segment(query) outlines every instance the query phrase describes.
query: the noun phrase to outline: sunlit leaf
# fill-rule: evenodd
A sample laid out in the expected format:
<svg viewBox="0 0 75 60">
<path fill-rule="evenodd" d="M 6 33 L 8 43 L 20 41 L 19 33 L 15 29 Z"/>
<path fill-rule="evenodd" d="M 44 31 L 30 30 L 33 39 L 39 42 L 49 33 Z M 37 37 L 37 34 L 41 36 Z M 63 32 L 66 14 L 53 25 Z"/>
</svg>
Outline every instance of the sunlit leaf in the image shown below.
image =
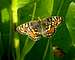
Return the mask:
<svg viewBox="0 0 75 60">
<path fill-rule="evenodd" d="M 72 40 L 73 45 L 75 46 L 75 22 L 74 24 L 75 16 L 75 3 L 73 2 L 72 2 L 69 7 L 68 10 L 66 17 L 66 24 L 70 33 Z"/>
</svg>

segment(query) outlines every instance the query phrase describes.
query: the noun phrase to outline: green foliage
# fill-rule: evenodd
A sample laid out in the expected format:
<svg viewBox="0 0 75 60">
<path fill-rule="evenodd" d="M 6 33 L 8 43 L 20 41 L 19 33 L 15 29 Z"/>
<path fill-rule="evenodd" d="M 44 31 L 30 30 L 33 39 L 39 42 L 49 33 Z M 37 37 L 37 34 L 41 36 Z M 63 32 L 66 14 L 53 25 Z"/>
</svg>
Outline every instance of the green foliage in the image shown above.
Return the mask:
<svg viewBox="0 0 75 60">
<path fill-rule="evenodd" d="M 11 0 L 13 1 L 9 0 L 0 0 L 0 60 L 3 60 L 5 57 L 7 60 L 11 60 L 11 57 L 14 60 L 75 60 L 75 36 L 74 38 L 75 34 L 75 22 L 74 24 L 75 16 L 75 1 L 73 0 Z M 48 16 L 62 16 L 63 18 L 63 23 L 59 26 L 58 27 L 56 31 L 56 32 L 51 39 L 49 39 L 42 37 L 39 41 L 35 42 L 31 40 L 28 36 L 24 35 L 24 36 L 17 33 L 15 29 L 17 26 L 23 23 L 28 22 L 28 21 L 37 19 L 38 17 L 43 18 L 43 17 L 47 17 Z M 52 49 L 52 45 L 55 45 L 62 49 L 65 53 L 65 56 L 63 58 L 59 57 L 53 56 Z"/>
</svg>

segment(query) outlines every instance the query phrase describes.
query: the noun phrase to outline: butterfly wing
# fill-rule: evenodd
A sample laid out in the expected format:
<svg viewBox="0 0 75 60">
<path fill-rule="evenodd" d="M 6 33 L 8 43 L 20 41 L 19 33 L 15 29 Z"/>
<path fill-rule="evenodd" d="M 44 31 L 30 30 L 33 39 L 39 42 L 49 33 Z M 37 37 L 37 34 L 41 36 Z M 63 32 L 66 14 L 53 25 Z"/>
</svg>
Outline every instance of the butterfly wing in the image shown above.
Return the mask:
<svg viewBox="0 0 75 60">
<path fill-rule="evenodd" d="M 35 41 L 39 40 L 39 39 L 41 36 L 41 26 L 39 25 L 41 25 L 40 21 L 30 21 L 30 22 L 23 24 L 17 27 L 16 29 L 20 34 L 24 34 L 28 35 L 31 39 Z"/>
<path fill-rule="evenodd" d="M 27 33 L 28 28 L 28 24 L 25 23 L 21 25 L 16 28 L 16 29 L 19 33 L 24 35 L 25 34 Z"/>
<path fill-rule="evenodd" d="M 42 35 L 45 37 L 51 37 L 56 30 L 57 26 L 60 24 L 62 19 L 60 18 L 62 17 L 54 16 L 53 17 L 49 17 L 42 20 L 42 29 L 43 27 L 42 31 L 43 29 Z"/>
</svg>

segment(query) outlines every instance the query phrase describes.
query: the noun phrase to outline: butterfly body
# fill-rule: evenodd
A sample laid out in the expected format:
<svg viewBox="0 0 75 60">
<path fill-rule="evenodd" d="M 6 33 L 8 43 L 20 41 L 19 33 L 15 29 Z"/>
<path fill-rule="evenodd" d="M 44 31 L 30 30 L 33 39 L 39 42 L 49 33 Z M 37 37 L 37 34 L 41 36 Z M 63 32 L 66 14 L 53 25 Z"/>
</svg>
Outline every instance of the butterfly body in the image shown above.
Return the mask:
<svg viewBox="0 0 75 60">
<path fill-rule="evenodd" d="M 62 18 L 58 16 L 52 16 L 54 17 L 49 17 L 39 20 L 35 21 L 31 21 L 23 24 L 17 27 L 16 30 L 21 34 L 25 34 L 29 36 L 33 41 L 36 41 L 40 39 L 42 35 L 44 37 L 48 37 L 48 38 L 52 36 L 53 34 L 54 32 L 55 34 L 56 29 L 61 22 L 62 22 Z"/>
</svg>

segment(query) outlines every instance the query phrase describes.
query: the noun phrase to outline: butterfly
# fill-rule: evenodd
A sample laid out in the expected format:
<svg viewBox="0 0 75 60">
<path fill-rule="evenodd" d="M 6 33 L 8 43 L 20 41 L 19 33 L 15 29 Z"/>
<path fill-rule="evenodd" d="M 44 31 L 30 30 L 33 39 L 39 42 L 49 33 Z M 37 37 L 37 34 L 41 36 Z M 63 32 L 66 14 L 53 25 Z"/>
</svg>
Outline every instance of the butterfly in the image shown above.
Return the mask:
<svg viewBox="0 0 75 60">
<path fill-rule="evenodd" d="M 62 18 L 59 16 L 51 16 L 53 17 L 49 17 L 45 18 L 32 21 L 27 22 L 23 24 L 22 24 L 15 29 L 19 32 L 19 33 L 24 35 L 24 34 L 29 36 L 33 41 L 36 41 L 40 39 L 41 37 L 41 36 L 50 38 L 55 32 L 57 27 L 59 26 L 57 25 L 60 25 L 62 21 Z"/>
</svg>

